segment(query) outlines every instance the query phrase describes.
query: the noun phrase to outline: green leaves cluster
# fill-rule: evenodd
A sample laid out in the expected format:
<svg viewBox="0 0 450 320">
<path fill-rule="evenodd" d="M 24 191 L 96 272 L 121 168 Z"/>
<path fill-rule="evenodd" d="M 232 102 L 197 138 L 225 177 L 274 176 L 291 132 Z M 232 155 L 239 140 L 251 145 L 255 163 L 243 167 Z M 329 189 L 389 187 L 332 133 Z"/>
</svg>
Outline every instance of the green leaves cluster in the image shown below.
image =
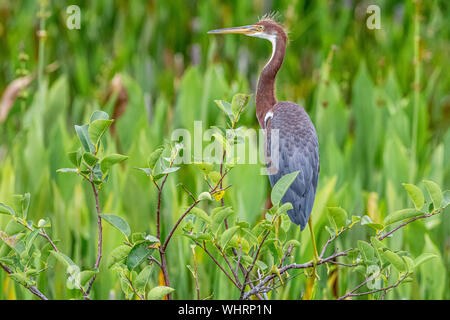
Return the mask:
<svg viewBox="0 0 450 320">
<path fill-rule="evenodd" d="M 159 147 L 154 151 L 151 154 L 148 160 L 148 167 L 144 168 L 136 168 L 143 172 L 148 176 L 154 181 L 158 181 L 166 175 L 168 175 L 178 171 L 181 168 L 178 166 L 174 166 L 175 161 L 183 147 L 183 145 L 179 143 L 171 144 L 168 143 L 163 146 Z"/>
<path fill-rule="evenodd" d="M 348 256 L 349 263 L 356 265 L 355 270 L 366 278 L 372 277 L 368 285 L 369 289 L 379 289 L 389 284 L 392 285 L 392 274 L 395 274 L 396 281 L 411 281 L 413 273 L 417 270 L 417 267 L 431 259 L 438 257 L 434 254 L 426 252 L 416 258 L 411 257 L 410 253 L 403 251 L 397 251 L 388 247 L 387 241 L 379 241 L 385 238 L 389 231 L 386 231 L 389 227 L 399 225 L 417 217 L 428 217 L 439 213 L 448 206 L 450 202 L 449 191 L 443 193 L 437 184 L 428 180 L 424 180 L 424 186 L 428 193 L 429 200 L 418 186 L 410 184 L 403 185 L 415 207 L 398 210 L 388 215 L 383 222 L 374 223 L 369 216 L 353 216 L 349 219 L 348 214 L 343 208 L 333 207 L 328 208 L 328 217 L 331 225 L 326 227 L 329 231 L 331 236 L 336 236 L 344 231 L 353 227 L 358 223 L 363 226 L 367 227 L 371 230 L 375 231 L 375 235 L 370 238 L 370 241 L 365 241 L 359 240 L 357 248 L 353 249 Z"/>
<path fill-rule="evenodd" d="M 10 220 L 7 224 L 4 231 L 0 231 L 0 263 L 10 269 L 14 273 L 8 274 L 12 279 L 26 287 L 35 286 L 38 275 L 48 268 L 49 262 L 49 254 L 52 249 L 51 245 L 38 240 L 51 225 L 48 220 L 42 219 L 37 222 L 27 219 L 31 198 L 29 193 L 24 195 L 15 195 L 13 198 L 13 204 L 9 206 L 0 202 L 0 214 L 4 214 L 10 216 Z"/>
<path fill-rule="evenodd" d="M 291 203 L 279 203 L 299 172 L 293 172 L 280 179 L 272 190 L 273 207 L 267 210 L 265 219 L 252 226 L 247 222 L 238 220 L 232 207 L 219 207 L 212 209 L 209 214 L 204 209 L 197 208 L 185 219 L 183 228 L 185 236 L 191 239 L 196 244 L 208 250 L 227 256 L 230 261 L 236 260 L 235 252 L 239 253 L 241 264 L 246 268 L 252 265 L 257 252 L 259 251 L 258 257 L 255 261 L 255 266 L 263 273 L 269 273 L 280 264 L 286 249 L 290 246 L 299 246 L 300 244 L 297 240 L 287 239 L 287 232 L 292 225 L 286 211 L 292 209 Z M 210 167 L 200 167 L 205 174 L 209 174 Z M 228 221 L 229 227 L 225 226 L 224 220 Z"/>
<path fill-rule="evenodd" d="M 331 235 L 339 233 L 352 227 L 358 222 L 363 225 L 375 231 L 377 234 L 394 224 L 406 222 L 410 219 L 426 215 L 430 216 L 438 213 L 445 209 L 450 203 L 450 191 L 442 192 L 439 186 L 435 182 L 425 179 L 424 184 L 429 196 L 430 201 L 426 201 L 426 197 L 419 187 L 411 184 L 404 184 L 405 189 L 414 205 L 414 207 L 399 210 L 387 215 L 382 222 L 373 222 L 371 218 L 367 215 L 362 216 L 353 216 L 349 220 L 348 214 L 343 208 L 333 207 L 328 207 L 328 213 L 331 229 L 327 227 Z"/>
<path fill-rule="evenodd" d="M 128 159 L 128 157 L 120 154 L 112 154 L 99 157 L 99 152 L 102 139 L 114 121 L 109 119 L 109 115 L 102 111 L 95 111 L 92 115 L 88 124 L 79 126 L 75 124 L 75 130 L 82 146 L 77 151 L 71 152 L 68 155 L 71 162 L 76 168 L 63 168 L 56 171 L 60 173 L 75 173 L 80 175 L 87 180 L 94 183 L 99 186 L 108 180 L 110 170 L 113 166 L 122 162 Z"/>
<path fill-rule="evenodd" d="M 125 244 L 117 247 L 113 249 L 107 260 L 108 267 L 115 271 L 120 280 L 122 290 L 126 299 L 132 299 L 136 294 L 139 299 L 159 300 L 175 290 L 164 286 L 152 286 L 158 283 L 159 267 L 155 262 L 157 259 L 154 255 L 161 244 L 159 240 L 154 236 L 143 233 L 134 233 L 129 236 L 129 228 L 125 221 L 109 218 L 109 221 L 126 236 Z"/>
<path fill-rule="evenodd" d="M 251 95 L 243 94 L 236 94 L 230 103 L 226 101 L 220 100 L 215 100 L 215 102 L 218 107 L 227 117 L 230 123 L 230 127 L 234 129 L 247 105 Z"/>
</svg>

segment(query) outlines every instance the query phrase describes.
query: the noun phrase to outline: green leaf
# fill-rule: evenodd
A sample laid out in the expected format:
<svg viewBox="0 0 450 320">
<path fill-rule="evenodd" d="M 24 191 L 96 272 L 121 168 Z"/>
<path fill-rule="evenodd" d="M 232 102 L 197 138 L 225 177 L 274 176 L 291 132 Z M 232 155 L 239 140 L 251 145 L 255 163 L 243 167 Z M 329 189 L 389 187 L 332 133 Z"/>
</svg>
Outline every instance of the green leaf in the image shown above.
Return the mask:
<svg viewBox="0 0 450 320">
<path fill-rule="evenodd" d="M 127 238 L 130 236 L 131 232 L 130 228 L 127 222 L 122 218 L 116 215 L 108 214 L 100 214 L 101 217 L 108 222 L 113 226 L 124 234 Z"/>
<path fill-rule="evenodd" d="M 196 216 L 204 221 L 209 224 L 213 223 L 212 222 L 212 220 L 210 216 L 203 210 L 197 207 L 193 207 L 190 213 Z"/>
<path fill-rule="evenodd" d="M 31 196 L 30 193 L 25 193 L 27 194 L 23 195 L 21 203 L 22 209 L 22 213 L 24 220 L 27 217 L 30 203 Z"/>
<path fill-rule="evenodd" d="M 216 185 L 220 182 L 221 176 L 220 172 L 216 171 L 211 171 L 213 172 L 209 172 L 208 175 L 209 179 Z"/>
<path fill-rule="evenodd" d="M 134 282 L 135 289 L 141 294 L 145 294 L 145 290 L 150 279 L 152 273 L 153 267 L 151 266 L 146 266 L 139 274 Z"/>
<path fill-rule="evenodd" d="M 27 278 L 23 273 L 11 273 L 13 274 L 9 274 L 8 276 L 15 281 L 26 287 L 33 286 L 35 283 L 36 282 L 31 279 Z"/>
<path fill-rule="evenodd" d="M 99 119 L 100 120 L 95 120 L 89 124 L 88 128 L 88 132 L 89 138 L 92 142 L 94 146 L 98 146 L 99 141 L 109 128 L 113 122 L 113 120 L 109 120 Z"/>
<path fill-rule="evenodd" d="M 43 219 L 40 219 L 37 224 L 38 228 L 47 228 L 51 227 L 51 223 L 49 219 L 47 218 Z"/>
<path fill-rule="evenodd" d="M 230 207 L 219 207 L 212 210 L 211 216 L 213 221 L 212 226 L 212 231 L 215 233 L 220 227 L 223 224 L 225 219 L 229 217 L 233 213 L 233 209 Z"/>
<path fill-rule="evenodd" d="M 384 244 L 375 237 L 371 237 L 370 240 L 374 249 L 374 250 L 377 255 L 382 265 L 382 259 L 381 255 L 383 251 L 384 247 L 385 248 Z"/>
<path fill-rule="evenodd" d="M 62 253 L 61 252 L 51 251 L 51 254 L 55 256 L 56 259 L 66 266 L 66 268 L 71 267 L 77 266 L 76 265 L 69 257 Z"/>
<path fill-rule="evenodd" d="M 422 254 L 414 260 L 414 264 L 416 268 L 417 267 L 426 262 L 430 260 L 439 257 L 435 254 L 429 253 L 424 253 Z"/>
<path fill-rule="evenodd" d="M 14 216 L 15 214 L 14 210 L 10 207 L 6 205 L 5 205 L 2 203 L 0 203 L 0 214 L 5 214 L 9 215 Z"/>
<path fill-rule="evenodd" d="M 26 245 L 25 251 L 26 250 L 28 253 L 39 233 L 39 230 L 37 229 L 35 229 L 28 235 L 25 241 Z"/>
<path fill-rule="evenodd" d="M 18 242 L 13 244 L 12 248 L 20 255 L 24 252 L 25 252 L 26 249 L 24 241 L 21 240 L 19 241 Z"/>
<path fill-rule="evenodd" d="M 73 168 L 62 168 L 55 171 L 58 173 L 72 173 L 79 174 L 79 169 Z"/>
<path fill-rule="evenodd" d="M 231 239 L 236 233 L 239 229 L 241 227 L 237 226 L 234 226 L 224 231 L 220 238 L 219 242 L 221 247 L 224 248 L 225 248 L 228 243 Z"/>
<path fill-rule="evenodd" d="M 148 294 L 148 300 L 160 300 L 165 296 L 175 291 L 175 289 L 169 287 L 163 286 L 159 286 L 150 290 L 150 291 Z"/>
<path fill-rule="evenodd" d="M 108 268 L 110 268 L 116 263 L 125 260 L 128 256 L 132 248 L 130 246 L 124 245 L 119 246 L 114 249 L 113 249 L 108 258 L 107 264 Z"/>
<path fill-rule="evenodd" d="M 225 151 L 227 151 L 231 149 L 232 148 L 228 140 L 223 136 L 221 132 L 217 132 L 212 134 L 212 135 L 216 140 L 217 142 L 221 143 L 222 146 Z"/>
<path fill-rule="evenodd" d="M 204 162 L 202 163 L 196 163 L 195 165 L 206 175 L 207 175 L 213 170 L 214 166 L 213 164 Z"/>
<path fill-rule="evenodd" d="M 229 102 L 221 100 L 215 100 L 216 105 L 229 117 L 230 121 L 232 121 L 234 120 L 234 116 L 231 108 L 231 104 Z"/>
<path fill-rule="evenodd" d="M 69 160 L 70 160 L 72 164 L 73 164 L 78 168 L 80 167 L 83 154 L 83 152 L 80 147 L 77 151 L 68 153 Z"/>
<path fill-rule="evenodd" d="M 171 168 L 167 168 L 162 171 L 161 174 L 170 174 L 175 172 L 179 170 L 181 168 L 179 167 L 173 167 Z"/>
<path fill-rule="evenodd" d="M 374 260 L 374 257 L 375 253 L 374 248 L 368 243 L 364 241 L 358 240 L 358 247 L 361 253 L 361 255 L 363 259 L 366 263 L 369 263 Z"/>
<path fill-rule="evenodd" d="M 12 219 L 8 222 L 8 223 L 5 228 L 5 232 L 10 236 L 15 235 L 26 230 L 26 228 L 21 224 Z"/>
<path fill-rule="evenodd" d="M 301 245 L 299 241 L 294 239 L 290 239 L 292 240 L 288 240 L 284 245 L 284 250 L 286 250 L 291 246 L 296 247 L 300 247 Z"/>
<path fill-rule="evenodd" d="M 89 122 L 91 123 L 95 121 L 96 120 L 109 120 L 109 116 L 106 112 L 96 110 L 98 111 L 94 111 L 93 114 L 92 114 Z"/>
<path fill-rule="evenodd" d="M 403 256 L 402 259 L 404 260 L 406 267 L 406 271 L 409 273 L 413 272 L 415 267 L 414 261 L 409 257 L 407 256 Z"/>
<path fill-rule="evenodd" d="M 164 150 L 164 148 L 163 147 L 159 147 L 152 153 L 151 154 L 148 161 L 149 168 L 154 169 L 155 166 L 160 157 Z"/>
<path fill-rule="evenodd" d="M 375 237 L 371 237 L 371 239 L 370 239 L 372 244 L 375 249 L 384 249 L 386 246 L 380 241 Z"/>
<path fill-rule="evenodd" d="M 143 171 L 149 178 L 152 174 L 152 169 L 150 168 L 134 168 L 141 171 Z"/>
<path fill-rule="evenodd" d="M 399 272 L 403 272 L 406 271 L 406 267 L 405 263 L 401 257 L 395 253 L 389 250 L 386 250 L 383 254 L 384 258 L 386 258 Z"/>
<path fill-rule="evenodd" d="M 403 184 L 404 187 L 407 191 L 414 204 L 416 209 L 419 210 L 423 207 L 424 203 L 425 202 L 423 193 L 421 189 L 416 186 L 412 184 Z"/>
<path fill-rule="evenodd" d="M 361 218 L 361 225 L 364 225 L 369 227 L 375 230 L 382 230 L 384 227 L 384 225 L 376 223 L 373 222 L 369 216 L 366 215 Z"/>
<path fill-rule="evenodd" d="M 396 211 L 393 213 L 389 215 L 384 219 L 384 223 L 386 226 L 406 219 L 410 219 L 419 216 L 423 214 L 422 212 L 417 210 L 414 208 L 407 208 L 409 209 L 404 209 Z"/>
<path fill-rule="evenodd" d="M 238 113 L 243 111 L 248 102 L 250 96 L 245 94 L 235 94 L 232 100 L 231 106 L 231 110 L 235 117 L 238 116 Z"/>
<path fill-rule="evenodd" d="M 144 239 L 147 241 L 151 242 L 152 243 L 157 243 L 161 241 L 156 237 L 151 235 L 146 235 Z"/>
<path fill-rule="evenodd" d="M 281 225 L 280 223 L 281 229 L 285 232 L 287 232 L 288 231 L 292 224 L 287 214 L 283 214 L 282 216 L 281 214 Z"/>
<path fill-rule="evenodd" d="M 328 210 L 328 214 L 331 220 L 334 225 L 336 232 L 340 230 L 341 228 L 346 226 L 346 222 L 348 217 L 347 212 L 343 209 L 339 207 L 329 207 Z"/>
<path fill-rule="evenodd" d="M 96 156 L 88 152 L 87 152 L 83 154 L 83 159 L 88 166 L 92 168 L 93 167 L 96 165 L 99 160 Z"/>
<path fill-rule="evenodd" d="M 86 125 L 80 126 L 75 125 L 75 129 L 83 148 L 86 152 L 95 152 L 95 148 L 90 139 L 89 138 L 89 134 L 88 130 L 90 125 Z"/>
<path fill-rule="evenodd" d="M 100 163 L 101 170 L 103 174 L 106 174 L 110 168 L 114 165 L 122 162 L 128 159 L 128 156 L 126 156 L 118 154 L 112 154 L 102 159 Z"/>
<path fill-rule="evenodd" d="M 294 209 L 293 208 L 292 204 L 288 202 L 289 203 L 283 203 L 285 204 L 281 205 L 277 211 L 278 212 L 276 213 L 281 215 L 287 213 L 287 211 L 292 210 L 290 209 Z"/>
<path fill-rule="evenodd" d="M 212 198 L 210 193 L 208 192 L 203 192 L 199 195 L 198 200 L 202 201 L 205 200 L 213 201 L 212 200 Z"/>
<path fill-rule="evenodd" d="M 147 245 L 145 243 L 143 244 L 137 245 L 132 248 L 127 258 L 126 264 L 129 270 L 133 270 L 149 257 L 151 253 L 151 249 L 149 249 Z"/>
<path fill-rule="evenodd" d="M 428 180 L 424 180 L 424 183 L 427 190 L 434 205 L 434 209 L 439 209 L 441 206 L 443 200 L 443 196 L 442 192 L 440 188 L 435 182 Z"/>
<path fill-rule="evenodd" d="M 443 192 L 443 196 L 442 207 L 445 208 L 450 204 L 450 190 L 447 190 Z"/>
<path fill-rule="evenodd" d="M 80 285 L 83 286 L 87 284 L 89 280 L 90 280 L 94 277 L 97 272 L 90 270 L 87 270 L 80 272 L 79 276 L 80 281 Z"/>
<path fill-rule="evenodd" d="M 299 173 L 299 171 L 295 171 L 295 172 L 290 173 L 280 178 L 274 186 L 271 193 L 271 199 L 272 203 L 274 206 L 279 205 L 280 202 L 290 186 L 294 181 Z"/>
</svg>

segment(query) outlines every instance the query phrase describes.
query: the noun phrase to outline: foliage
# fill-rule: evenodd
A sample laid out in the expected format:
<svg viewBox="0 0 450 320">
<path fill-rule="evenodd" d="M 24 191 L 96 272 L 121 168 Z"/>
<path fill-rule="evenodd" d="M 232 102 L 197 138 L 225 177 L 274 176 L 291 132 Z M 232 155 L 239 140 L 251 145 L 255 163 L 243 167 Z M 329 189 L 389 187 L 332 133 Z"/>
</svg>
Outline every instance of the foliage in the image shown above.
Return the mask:
<svg viewBox="0 0 450 320">
<path fill-rule="evenodd" d="M 242 247 L 242 263 L 251 266 L 256 244 L 262 242 L 261 232 L 275 222 L 248 277 L 253 280 L 261 275 L 269 277 L 267 284 L 276 288 L 267 293 L 271 299 L 298 299 L 301 292 L 303 298 L 334 299 L 345 295 L 372 276 L 370 281 L 354 293 L 389 287 L 385 299 L 449 299 L 448 202 L 450 181 L 450 143 L 448 101 L 450 82 L 446 51 L 449 47 L 448 1 L 380 1 L 383 30 L 367 30 L 364 2 L 349 5 L 340 2 L 280 0 L 265 8 L 260 1 L 138 1 L 132 5 L 103 0 L 81 3 L 82 30 L 68 30 L 65 24 L 67 1 L 53 1 L 41 11 L 39 0 L 0 3 L 3 17 L 0 26 L 1 95 L 14 80 L 25 78 L 30 84 L 21 90 L 0 128 L 0 211 L 1 237 L 11 244 L 18 243 L 17 251 L 1 240 L 0 257 L 13 276 L 0 271 L 0 299 L 31 299 L 41 290 L 49 299 L 81 298 L 95 276 L 90 299 L 157 298 L 169 294 L 176 298 L 238 299 L 242 294 L 202 247 L 206 248 L 235 282 L 232 272 L 216 244 L 222 248 L 231 265 Z M 239 92 L 252 92 L 256 77 L 270 55 L 269 42 L 236 36 L 211 39 L 206 30 L 252 23 L 267 10 L 279 10 L 290 37 L 287 55 L 277 81 L 277 99 L 294 101 L 304 106 L 317 128 L 320 146 L 321 168 L 318 190 L 312 215 L 317 244 L 321 250 L 333 236 L 322 259 L 352 247 L 348 254 L 317 266 L 318 279 L 311 278 L 312 247 L 308 230 L 302 233 L 288 221 L 280 206 L 264 210 L 270 184 L 257 165 L 237 165 L 224 168 L 225 175 L 222 191 L 211 194 L 204 176 L 214 189 L 220 178 L 220 166 L 200 163 L 167 170 L 165 159 L 178 147 L 165 140 L 174 129 L 182 127 L 193 131 L 193 120 L 202 120 L 204 128 L 229 126 L 257 128 L 254 97 L 249 99 L 246 112 L 233 117 L 239 108 L 229 99 Z M 175 290 L 160 288 L 150 295 L 151 289 L 166 286 L 159 267 L 160 249 L 177 222 L 195 200 L 200 201 L 177 226 L 165 253 L 167 272 Z M 98 256 L 98 216 L 91 178 L 101 205 L 100 216 L 103 222 L 103 258 L 95 269 Z M 153 181 L 160 183 L 167 176 L 160 209 L 160 239 L 156 225 L 159 192 Z M 284 266 L 297 265 L 282 273 L 279 255 L 293 245 Z M 411 219 L 416 219 L 380 241 L 380 237 Z M 46 38 L 36 35 L 36 25 L 45 28 Z M 33 259 L 23 259 L 18 252 L 27 249 Z M 410 275 L 408 258 L 418 265 Z M 120 79 L 120 91 L 111 84 L 114 78 Z M 53 247 L 46 236 L 62 254 L 50 254 Z M 119 154 L 129 155 L 128 161 L 113 165 L 123 159 Z M 99 120 L 90 132 L 85 126 Z M 383 298 L 384 291 L 368 297 Z M 105 113 L 116 119 L 111 125 Z M 226 217 L 230 232 L 221 222 Z M 90 119 L 95 110 L 100 118 Z M 73 123 L 85 124 L 74 130 Z M 435 214 L 446 206 L 444 214 Z"/>
</svg>

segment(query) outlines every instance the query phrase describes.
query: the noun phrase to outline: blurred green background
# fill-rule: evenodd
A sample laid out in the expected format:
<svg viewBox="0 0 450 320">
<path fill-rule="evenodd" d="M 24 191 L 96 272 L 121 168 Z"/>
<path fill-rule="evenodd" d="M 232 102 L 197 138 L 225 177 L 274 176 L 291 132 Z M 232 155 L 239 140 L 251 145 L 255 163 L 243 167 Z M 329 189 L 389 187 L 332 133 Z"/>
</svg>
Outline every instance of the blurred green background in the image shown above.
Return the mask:
<svg viewBox="0 0 450 320">
<path fill-rule="evenodd" d="M 59 240 L 57 246 L 80 266 L 93 266 L 96 255 L 96 213 L 89 185 L 75 176 L 57 174 L 56 169 L 71 166 L 66 153 L 79 148 L 73 125 L 87 122 L 93 110 L 103 109 L 116 118 L 116 134 L 108 137 L 106 149 L 131 156 L 126 165 L 115 168 L 109 183 L 100 192 L 102 211 L 124 216 L 134 231 L 155 233 L 156 193 L 149 179 L 133 168 L 145 166 L 149 153 L 167 139 L 174 128 L 192 128 L 194 120 L 202 120 L 204 129 L 226 120 L 214 103 L 215 99 L 230 100 L 235 92 L 254 93 L 258 75 L 271 53 L 270 42 L 242 36 L 208 36 L 206 31 L 217 28 L 253 24 L 266 12 L 278 11 L 290 37 L 286 58 L 277 80 L 277 100 L 290 100 L 303 105 L 316 125 L 320 144 L 321 168 L 316 204 L 313 214 L 317 241 L 323 245 L 329 234 L 323 229 L 326 206 L 341 206 L 354 215 L 368 214 L 376 223 L 395 210 L 412 206 L 401 183 L 420 183 L 424 179 L 432 179 L 444 189 L 450 188 L 450 62 L 450 3 L 446 0 L 424 1 L 239 0 L 223 1 L 212 0 L 128 1 L 123 0 L 49 1 L 43 12 L 47 34 L 39 63 L 40 1 L 0 1 L 0 96 L 17 77 L 29 74 L 32 81 L 12 103 L 6 118 L 0 124 L 0 202 L 7 203 L 13 194 L 31 192 L 31 216 L 34 221 L 50 215 L 53 224 L 52 237 Z M 400 286 L 387 295 L 387 299 L 450 299 L 450 226 L 447 210 L 443 215 L 413 223 L 388 240 L 394 249 L 406 249 L 415 256 L 432 251 L 440 257 L 424 264 L 411 283 Z M 233 206 L 241 219 L 254 222 L 262 217 L 270 189 L 267 177 L 259 175 L 259 165 L 243 165 L 235 168 L 226 181 L 234 185 L 224 201 Z M 187 165 L 170 177 L 163 198 L 163 235 L 167 233 L 189 200 L 177 185 L 181 181 L 197 194 L 205 190 L 201 176 L 194 166 Z M 195 283 L 186 265 L 193 264 L 190 242 L 178 232 L 168 249 L 169 272 L 176 299 L 195 299 Z M 240 297 L 216 267 L 198 250 L 201 296 L 216 299 Z M 316 298 L 331 299 L 337 291 L 339 297 L 365 279 L 344 269 L 328 281 L 324 266 Z M 65 299 L 78 296 L 78 292 L 67 290 L 64 269 L 58 263 L 40 277 L 38 285 L 50 298 Z M 119 279 L 102 264 L 102 272 L 94 284 L 93 299 L 122 299 Z M 31 299 L 31 294 L 0 273 L 0 299 Z M 304 291 L 306 279 L 300 274 L 271 296 L 278 299 L 297 299 Z M 291 226 L 290 236 L 302 241 L 302 248 L 295 252 L 296 262 L 303 262 L 312 258 L 309 234 Z M 381 9 L 381 31 L 366 28 L 367 6 L 376 3 Z M 68 30 L 66 7 L 75 3 L 81 8 L 81 30 Z M 105 223 L 104 257 L 121 242 L 120 233 Z M 370 235 L 368 230 L 360 228 L 345 236 L 338 245 L 348 247 Z M 254 97 L 241 123 L 257 129 Z M 35 78 L 40 65 L 44 68 L 42 80 Z M 7 218 L 0 216 L 0 230 L 5 226 Z"/>
</svg>

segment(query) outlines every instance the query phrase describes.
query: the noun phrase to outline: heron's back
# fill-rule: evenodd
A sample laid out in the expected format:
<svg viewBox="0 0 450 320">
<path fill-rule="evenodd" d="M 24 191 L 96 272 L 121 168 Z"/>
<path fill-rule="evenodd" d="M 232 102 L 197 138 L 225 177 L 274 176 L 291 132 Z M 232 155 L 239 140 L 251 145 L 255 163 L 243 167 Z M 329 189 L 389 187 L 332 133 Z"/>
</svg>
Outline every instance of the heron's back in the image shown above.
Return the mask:
<svg viewBox="0 0 450 320">
<path fill-rule="evenodd" d="M 268 176 L 272 186 L 283 176 L 292 172 L 299 171 L 299 174 L 288 190 L 282 200 L 283 203 L 288 202 L 292 203 L 294 209 L 287 211 L 292 222 L 301 226 L 301 231 L 305 228 L 313 207 L 319 174 L 319 148 L 317 136 L 314 126 L 305 110 L 297 104 L 290 102 L 279 102 L 274 106 L 272 118 L 267 120 L 267 149 L 271 159 L 272 164 L 276 165 L 278 162 L 278 172 Z M 275 131 L 273 130 L 278 130 L 278 148 L 274 137 Z M 278 158 L 275 151 L 271 154 L 270 150 L 275 150 L 278 149 Z"/>
</svg>

